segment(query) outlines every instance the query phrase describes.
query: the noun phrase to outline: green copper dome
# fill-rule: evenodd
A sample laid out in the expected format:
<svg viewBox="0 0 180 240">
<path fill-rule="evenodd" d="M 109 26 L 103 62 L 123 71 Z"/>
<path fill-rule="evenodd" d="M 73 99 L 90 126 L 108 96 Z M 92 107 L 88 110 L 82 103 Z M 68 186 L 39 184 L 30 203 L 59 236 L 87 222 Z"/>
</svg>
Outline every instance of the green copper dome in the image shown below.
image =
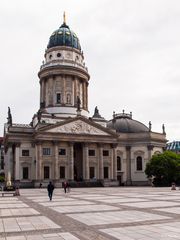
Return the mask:
<svg viewBox="0 0 180 240">
<path fill-rule="evenodd" d="M 60 28 L 53 32 L 51 36 L 50 37 L 49 42 L 47 46 L 48 49 L 53 47 L 60 46 L 65 46 L 75 48 L 81 50 L 81 46 L 80 45 L 79 40 L 76 35 L 72 30 L 70 30 L 69 26 L 64 22 L 60 27 Z"/>
</svg>

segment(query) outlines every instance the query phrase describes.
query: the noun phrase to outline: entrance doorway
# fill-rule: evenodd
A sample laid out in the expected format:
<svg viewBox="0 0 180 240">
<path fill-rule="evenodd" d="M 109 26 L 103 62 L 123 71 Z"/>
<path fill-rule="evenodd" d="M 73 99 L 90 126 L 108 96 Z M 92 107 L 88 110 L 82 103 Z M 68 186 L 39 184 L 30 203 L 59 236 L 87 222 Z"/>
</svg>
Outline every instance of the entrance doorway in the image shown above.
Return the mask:
<svg viewBox="0 0 180 240">
<path fill-rule="evenodd" d="M 119 183 L 119 186 L 123 185 L 122 184 L 122 177 L 123 176 L 119 175 L 118 174 L 117 179 Z"/>
<path fill-rule="evenodd" d="M 74 146 L 74 180 L 77 181 L 82 181 L 83 179 L 83 152 L 82 143 L 75 143 Z"/>
</svg>

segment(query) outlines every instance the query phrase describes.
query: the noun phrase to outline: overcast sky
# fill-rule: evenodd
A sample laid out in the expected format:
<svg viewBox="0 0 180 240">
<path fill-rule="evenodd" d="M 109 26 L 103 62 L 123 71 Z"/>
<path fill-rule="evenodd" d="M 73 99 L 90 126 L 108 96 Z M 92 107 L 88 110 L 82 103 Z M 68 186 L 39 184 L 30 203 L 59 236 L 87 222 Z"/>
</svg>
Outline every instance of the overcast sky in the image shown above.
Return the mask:
<svg viewBox="0 0 180 240">
<path fill-rule="evenodd" d="M 14 123 L 30 123 L 33 115 L 39 109 L 39 80 L 37 74 L 39 70 L 50 35 L 55 30 L 62 24 L 63 11 L 66 11 L 67 23 L 79 38 L 90 76 L 89 89 L 89 105 L 90 117 L 93 113 L 95 106 L 98 106 L 101 115 L 107 119 L 111 119 L 113 111 L 120 113 L 123 109 L 128 113 L 132 110 L 133 118 L 148 126 L 148 122 L 152 121 L 152 131 L 162 132 L 162 123 L 166 126 L 167 140 L 180 140 L 180 0 L 50 0 L 0 0 L 0 79 L 1 83 L 0 90 L 0 136 L 3 135 L 4 122 L 6 122 L 8 106 L 10 106 Z"/>
</svg>

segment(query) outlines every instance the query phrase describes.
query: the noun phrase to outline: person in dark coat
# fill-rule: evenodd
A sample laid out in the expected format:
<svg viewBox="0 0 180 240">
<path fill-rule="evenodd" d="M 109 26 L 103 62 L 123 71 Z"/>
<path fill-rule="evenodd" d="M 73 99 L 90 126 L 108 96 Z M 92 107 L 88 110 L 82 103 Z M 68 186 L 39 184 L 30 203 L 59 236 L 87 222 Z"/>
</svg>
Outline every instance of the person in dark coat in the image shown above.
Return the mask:
<svg viewBox="0 0 180 240">
<path fill-rule="evenodd" d="M 64 192 L 66 193 L 67 186 L 67 182 L 65 180 L 63 183 Z"/>
<path fill-rule="evenodd" d="M 51 202 L 52 199 L 53 192 L 54 190 L 54 186 L 51 181 L 50 181 L 47 187 L 48 195 Z"/>
</svg>

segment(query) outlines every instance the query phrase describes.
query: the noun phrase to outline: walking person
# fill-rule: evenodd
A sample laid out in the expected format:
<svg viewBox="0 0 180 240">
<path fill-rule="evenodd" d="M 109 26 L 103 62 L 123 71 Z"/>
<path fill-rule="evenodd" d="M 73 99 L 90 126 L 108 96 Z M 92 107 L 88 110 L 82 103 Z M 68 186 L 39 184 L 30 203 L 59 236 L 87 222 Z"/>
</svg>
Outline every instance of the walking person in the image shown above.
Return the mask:
<svg viewBox="0 0 180 240">
<path fill-rule="evenodd" d="M 65 180 L 63 183 L 64 192 L 66 193 L 67 186 L 67 182 Z"/>
<path fill-rule="evenodd" d="M 54 186 L 51 181 L 50 181 L 47 187 L 48 195 L 51 202 L 52 199 L 53 192 L 54 190 Z"/>
</svg>

